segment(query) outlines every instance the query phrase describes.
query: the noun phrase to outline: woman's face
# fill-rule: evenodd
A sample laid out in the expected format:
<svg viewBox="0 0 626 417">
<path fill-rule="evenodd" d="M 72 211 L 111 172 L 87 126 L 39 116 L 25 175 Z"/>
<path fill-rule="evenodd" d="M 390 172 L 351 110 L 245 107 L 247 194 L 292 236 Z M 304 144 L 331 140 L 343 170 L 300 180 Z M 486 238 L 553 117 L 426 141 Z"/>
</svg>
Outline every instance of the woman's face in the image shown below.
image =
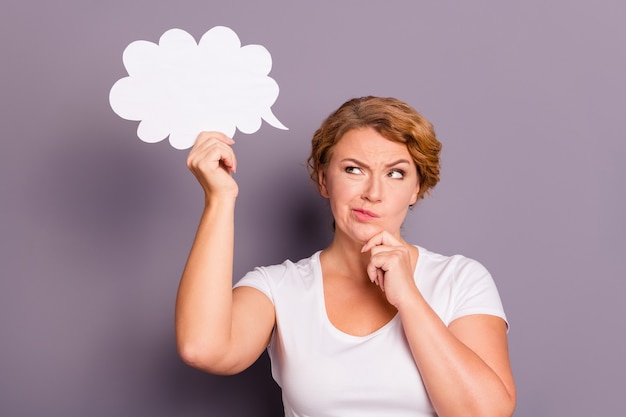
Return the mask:
<svg viewBox="0 0 626 417">
<path fill-rule="evenodd" d="M 346 237 L 359 243 L 364 243 L 380 231 L 386 231 L 399 238 L 401 226 L 405 218 L 409 206 L 416 202 L 419 189 L 419 181 L 416 168 L 405 144 L 388 140 L 372 128 L 367 128 L 349 130 L 335 146 L 330 160 L 327 166 L 319 172 L 320 189 L 323 196 L 329 199 L 336 226 L 335 233 Z"/>
</svg>

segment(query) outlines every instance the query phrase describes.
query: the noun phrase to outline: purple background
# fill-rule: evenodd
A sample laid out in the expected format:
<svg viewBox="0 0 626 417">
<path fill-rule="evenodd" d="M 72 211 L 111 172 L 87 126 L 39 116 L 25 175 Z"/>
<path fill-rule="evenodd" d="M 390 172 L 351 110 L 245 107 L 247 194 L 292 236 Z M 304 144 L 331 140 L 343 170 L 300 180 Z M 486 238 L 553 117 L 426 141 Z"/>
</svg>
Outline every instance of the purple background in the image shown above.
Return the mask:
<svg viewBox="0 0 626 417">
<path fill-rule="evenodd" d="M 173 308 L 176 289 L 202 206 L 201 190 L 185 166 L 186 154 L 165 144 L 147 145 L 135 137 L 136 123 L 119 119 L 108 106 L 108 93 L 114 82 L 126 75 L 121 59 L 124 48 L 135 39 L 155 41 L 167 30 L 178 26 L 198 38 L 214 25 L 233 27 L 244 44 L 264 44 L 273 55 L 272 75 L 282 90 L 272 111 L 291 130 L 283 132 L 266 125 L 255 135 L 236 134 L 241 193 L 237 209 L 236 276 L 255 266 L 306 256 L 329 240 L 329 211 L 308 180 L 304 164 L 312 132 L 330 111 L 350 97 L 371 94 L 404 98 L 433 122 L 444 145 L 442 183 L 410 214 L 405 226 L 406 238 L 437 252 L 466 254 L 483 262 L 496 278 L 511 324 L 511 353 L 519 394 L 516 417 L 622 415 L 626 344 L 622 329 L 626 312 L 623 258 L 625 252 L 626 104 L 626 5 L 623 1 L 533 0 L 522 2 L 474 1 L 452 6 L 445 2 L 328 0 L 310 1 L 186 1 L 168 2 L 113 0 L 104 2 L 3 0 L 0 10 L 0 125 L 3 129 L 0 166 L 0 416 L 277 416 L 281 414 L 280 393 L 271 380 L 266 356 L 247 372 L 233 377 L 209 376 L 183 366 L 175 353 L 173 331 Z"/>
</svg>

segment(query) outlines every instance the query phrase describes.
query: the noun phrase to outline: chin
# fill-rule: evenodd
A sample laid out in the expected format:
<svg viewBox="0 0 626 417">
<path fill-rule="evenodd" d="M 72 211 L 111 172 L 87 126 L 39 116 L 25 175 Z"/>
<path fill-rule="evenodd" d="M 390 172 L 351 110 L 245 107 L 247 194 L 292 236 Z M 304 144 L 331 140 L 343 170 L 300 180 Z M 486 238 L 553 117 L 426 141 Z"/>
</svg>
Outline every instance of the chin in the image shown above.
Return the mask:
<svg viewBox="0 0 626 417">
<path fill-rule="evenodd" d="M 360 230 L 356 230 L 351 233 L 346 234 L 354 240 L 362 244 L 366 243 L 374 236 L 383 231 L 383 228 L 377 227 L 372 226 L 370 227 L 360 228 Z"/>
</svg>

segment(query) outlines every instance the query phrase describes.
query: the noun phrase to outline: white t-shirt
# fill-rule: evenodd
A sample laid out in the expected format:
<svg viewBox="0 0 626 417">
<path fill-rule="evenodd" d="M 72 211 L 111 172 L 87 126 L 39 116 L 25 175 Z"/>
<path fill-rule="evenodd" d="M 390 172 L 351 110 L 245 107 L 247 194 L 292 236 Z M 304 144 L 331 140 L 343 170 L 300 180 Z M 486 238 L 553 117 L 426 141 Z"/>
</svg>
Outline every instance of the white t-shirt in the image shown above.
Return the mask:
<svg viewBox="0 0 626 417">
<path fill-rule="evenodd" d="M 363 337 L 346 334 L 332 325 L 326 313 L 321 269 L 318 252 L 296 263 L 286 260 L 283 264 L 256 268 L 245 275 L 235 286 L 251 286 L 261 291 L 273 302 L 276 313 L 276 325 L 267 350 L 271 359 L 273 377 L 281 387 L 286 417 L 436 417 L 407 343 L 399 315 L 373 333 Z M 418 247 L 419 255 L 414 276 L 417 286 L 427 301 L 446 325 L 459 317 L 472 314 L 489 314 L 506 319 L 497 289 L 488 271 L 477 261 L 458 255 L 447 257 Z"/>
</svg>

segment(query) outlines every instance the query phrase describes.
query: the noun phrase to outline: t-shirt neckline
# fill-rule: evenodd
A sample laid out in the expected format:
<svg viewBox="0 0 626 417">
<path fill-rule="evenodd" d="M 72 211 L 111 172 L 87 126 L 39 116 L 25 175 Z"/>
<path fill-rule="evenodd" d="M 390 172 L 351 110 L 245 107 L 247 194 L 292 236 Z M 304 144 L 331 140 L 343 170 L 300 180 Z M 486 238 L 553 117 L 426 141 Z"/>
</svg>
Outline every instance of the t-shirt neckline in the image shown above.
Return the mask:
<svg viewBox="0 0 626 417">
<path fill-rule="evenodd" d="M 331 321 L 328 315 L 326 308 L 323 283 L 323 277 L 320 259 L 321 249 L 313 255 L 314 267 L 314 273 L 316 284 L 316 290 L 320 296 L 318 298 L 320 306 L 319 306 L 324 326 L 331 332 L 345 339 L 356 341 L 364 341 L 370 339 L 395 327 L 400 320 L 400 314 L 398 312 L 385 324 L 371 333 L 361 336 L 349 334 L 337 328 Z M 421 260 L 424 249 L 416 245 L 412 245 L 418 249 L 418 257 L 414 273 L 414 280 L 418 273 L 423 263 Z"/>
</svg>

